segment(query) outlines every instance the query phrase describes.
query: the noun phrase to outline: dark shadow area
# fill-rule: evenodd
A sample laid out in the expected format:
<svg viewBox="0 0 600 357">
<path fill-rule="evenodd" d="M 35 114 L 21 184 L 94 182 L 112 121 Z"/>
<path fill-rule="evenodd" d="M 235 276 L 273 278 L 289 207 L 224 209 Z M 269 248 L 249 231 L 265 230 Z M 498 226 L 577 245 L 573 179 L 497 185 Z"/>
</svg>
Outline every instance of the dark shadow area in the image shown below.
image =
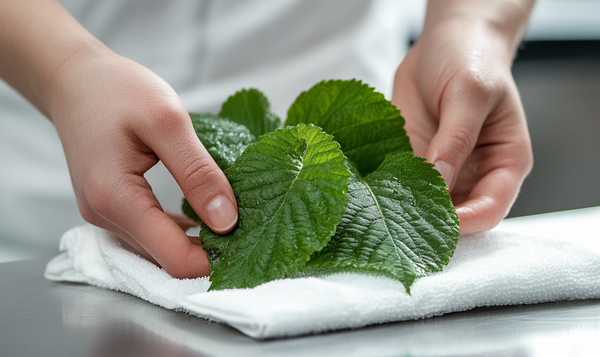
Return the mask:
<svg viewBox="0 0 600 357">
<path fill-rule="evenodd" d="M 513 73 L 522 98 L 531 136 L 535 161 L 533 170 L 525 181 L 520 194 L 509 215 L 511 217 L 594 206 L 600 206 L 600 40 L 580 41 L 545 41 L 525 42 L 520 47 L 513 68 Z"/>
<path fill-rule="evenodd" d="M 579 60 L 587 58 L 590 59 L 600 59 L 600 40 L 546 40 L 542 41 L 524 41 L 519 47 L 516 58 L 516 64 L 523 61 L 540 60 L 562 60 L 575 59 Z"/>
</svg>

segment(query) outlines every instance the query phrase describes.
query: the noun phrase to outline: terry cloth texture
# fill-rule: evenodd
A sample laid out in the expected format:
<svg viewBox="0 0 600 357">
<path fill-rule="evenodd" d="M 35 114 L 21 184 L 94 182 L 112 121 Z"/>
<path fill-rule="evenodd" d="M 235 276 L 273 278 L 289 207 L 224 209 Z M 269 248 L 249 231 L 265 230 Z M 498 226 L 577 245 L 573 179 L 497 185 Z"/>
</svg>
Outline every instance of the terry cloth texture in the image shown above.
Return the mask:
<svg viewBox="0 0 600 357">
<path fill-rule="evenodd" d="M 574 244 L 565 241 L 565 237 L 539 237 L 531 226 L 521 224 L 505 225 L 506 231 L 495 230 L 461 237 L 454 255 L 444 271 L 417 280 L 411 287 L 411 296 L 407 294 L 402 284 L 389 278 L 351 273 L 341 273 L 328 276 L 276 280 L 251 289 L 240 289 L 206 292 L 210 284 L 207 278 L 179 280 L 125 248 L 115 236 L 103 230 L 89 225 L 77 227 L 66 232 L 61 240 L 60 248 L 63 252 L 48 263 L 45 275 L 49 280 L 79 282 L 124 292 L 169 309 L 183 310 L 195 315 L 228 324 L 256 339 L 291 336 L 364 326 L 381 323 L 424 318 L 486 306 L 529 304 L 560 300 L 600 298 L 600 252 L 595 245 L 588 250 L 585 243 L 599 241 L 599 230 L 593 228 L 600 222 L 600 209 L 585 211 L 589 219 L 577 219 L 581 214 L 557 221 L 553 218 L 533 220 L 541 228 L 536 231 L 543 233 L 548 220 L 554 220 L 555 232 L 572 232 Z M 556 229 L 576 219 L 578 229 Z"/>
</svg>

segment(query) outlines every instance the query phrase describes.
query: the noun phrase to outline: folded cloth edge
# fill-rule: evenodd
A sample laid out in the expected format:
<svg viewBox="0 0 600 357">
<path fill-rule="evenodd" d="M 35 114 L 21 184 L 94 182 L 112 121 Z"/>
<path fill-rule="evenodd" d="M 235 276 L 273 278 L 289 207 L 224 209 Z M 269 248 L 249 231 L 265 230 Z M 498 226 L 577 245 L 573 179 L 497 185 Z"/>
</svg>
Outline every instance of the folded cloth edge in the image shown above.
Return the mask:
<svg viewBox="0 0 600 357">
<path fill-rule="evenodd" d="M 343 326 L 329 323 L 322 323 L 318 326 L 307 327 L 306 323 L 300 328 L 291 327 L 287 330 L 278 330 L 277 323 L 269 323 L 256 315 L 252 317 L 242 309 L 242 313 L 234 309 L 225 308 L 221 305 L 212 305 L 208 310 L 192 298 L 196 296 L 210 297 L 212 293 L 206 294 L 206 279 L 195 285 L 192 290 L 185 288 L 182 294 L 167 297 L 173 300 L 166 305 L 140 295 L 129 289 L 123 287 L 114 275 L 114 262 L 107 264 L 111 254 L 107 248 L 125 251 L 111 234 L 93 226 L 83 226 L 67 231 L 61 240 L 62 253 L 49 262 L 45 274 L 48 279 L 58 281 L 70 281 L 90 284 L 132 294 L 153 303 L 170 309 L 183 310 L 193 315 L 228 324 L 249 336 L 256 338 L 265 338 L 289 336 L 348 328 L 356 328 L 373 324 L 443 315 L 447 313 L 469 310 L 479 306 L 491 306 L 536 303 L 565 299 L 584 298 L 600 298 L 600 273 L 598 269 L 588 272 L 579 272 L 586 285 L 572 278 L 564 287 L 571 289 L 575 286 L 576 290 L 565 296 L 555 292 L 537 297 L 536 301 L 522 300 L 508 300 L 503 303 L 495 303 L 480 301 L 469 306 L 446 306 L 446 309 L 428 311 L 417 317 L 401 317 L 397 313 L 393 316 L 380 316 L 378 321 L 354 321 Z M 461 237 L 461 242 L 469 242 L 482 252 L 483 256 L 473 256 L 467 263 L 479 263 L 486 259 L 486 254 L 492 254 L 502 246 L 480 246 L 487 241 L 481 238 L 485 234 L 475 237 Z M 564 247 L 573 254 L 587 256 L 582 248 L 570 246 L 566 243 L 561 243 L 554 249 L 559 251 Z M 413 287 L 417 287 L 422 280 L 434 278 L 453 270 L 452 260 L 445 271 L 416 281 Z M 586 258 L 600 268 L 600 256 L 596 253 Z M 126 250 L 127 259 L 138 259 L 148 263 L 142 258 Z M 538 239 L 523 240 L 528 246 L 539 244 Z M 235 294 L 250 294 L 252 289 L 234 291 Z M 254 289 L 264 289 L 263 286 L 281 284 L 276 281 L 264 284 Z M 188 283 L 171 277 L 175 284 Z M 589 284 L 590 277 L 594 278 L 599 283 Z M 324 280 L 339 279 L 333 276 Z M 355 314 L 360 315 L 362 311 L 357 310 Z M 457 249 L 459 258 L 462 251 Z M 582 251 L 571 252 L 576 248 Z M 502 232 L 493 232 L 498 236 Z M 503 241 L 499 238 L 496 243 Z"/>
</svg>

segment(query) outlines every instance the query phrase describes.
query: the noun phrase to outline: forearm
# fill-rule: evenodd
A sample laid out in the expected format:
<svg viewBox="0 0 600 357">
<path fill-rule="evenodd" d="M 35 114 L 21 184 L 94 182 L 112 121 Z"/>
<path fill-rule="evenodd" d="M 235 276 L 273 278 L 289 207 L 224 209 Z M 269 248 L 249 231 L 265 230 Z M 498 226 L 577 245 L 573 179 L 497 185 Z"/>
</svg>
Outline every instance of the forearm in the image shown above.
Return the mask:
<svg viewBox="0 0 600 357">
<path fill-rule="evenodd" d="M 77 22 L 65 8 L 57 0 L 0 0 L 0 77 L 19 92 L 52 121 L 53 94 L 64 84 L 60 82 L 61 74 L 75 63 L 81 60 L 110 52 L 106 47 Z"/>
<path fill-rule="evenodd" d="M 430 0 L 428 2 L 423 32 L 424 36 L 438 32 L 459 31 L 465 36 L 464 41 L 479 41 L 479 36 L 483 36 L 499 45 L 498 53 L 502 54 L 507 62 L 511 62 L 517 47 L 525 31 L 528 19 L 534 4 L 534 0 Z"/>
</svg>

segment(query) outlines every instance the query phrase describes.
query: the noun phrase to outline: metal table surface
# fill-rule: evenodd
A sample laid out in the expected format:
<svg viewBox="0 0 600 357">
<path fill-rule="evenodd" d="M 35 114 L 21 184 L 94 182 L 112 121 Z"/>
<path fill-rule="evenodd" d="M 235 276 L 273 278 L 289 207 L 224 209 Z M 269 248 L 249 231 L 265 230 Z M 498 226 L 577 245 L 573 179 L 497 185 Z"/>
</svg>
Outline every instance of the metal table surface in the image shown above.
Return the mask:
<svg viewBox="0 0 600 357">
<path fill-rule="evenodd" d="M 484 308 L 422 320 L 386 324 L 357 329 L 286 339 L 259 341 L 248 337 L 222 324 L 206 321 L 181 312 L 170 311 L 125 294 L 80 284 L 49 282 L 42 277 L 46 262 L 34 260 L 0 264 L 0 356 L 252 356 L 522 356 L 595 356 L 600 354 L 600 300 L 566 301 L 533 305 Z"/>
</svg>

